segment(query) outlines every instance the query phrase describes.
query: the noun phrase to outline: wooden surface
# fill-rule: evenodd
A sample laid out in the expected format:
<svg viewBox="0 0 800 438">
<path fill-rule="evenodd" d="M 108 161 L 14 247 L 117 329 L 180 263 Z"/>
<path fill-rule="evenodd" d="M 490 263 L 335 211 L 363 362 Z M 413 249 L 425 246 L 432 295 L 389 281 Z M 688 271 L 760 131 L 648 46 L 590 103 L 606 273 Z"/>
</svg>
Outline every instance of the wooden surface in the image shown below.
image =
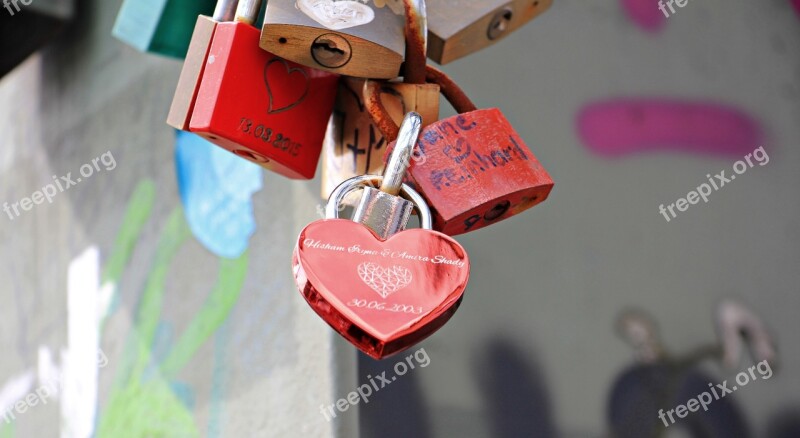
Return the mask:
<svg viewBox="0 0 800 438">
<path fill-rule="evenodd" d="M 330 194 L 341 182 L 354 176 L 366 174 L 382 175 L 387 142 L 364 108 L 363 93 L 364 80 L 355 78 L 344 78 L 340 83 L 332 120 L 323 147 L 322 198 L 327 199 Z M 383 102 L 393 121 L 399 124 L 407 112 L 416 111 L 422 115 L 424 127 L 438 120 L 440 96 L 438 85 L 419 85 L 400 83 L 387 83 L 382 89 Z"/>
<path fill-rule="evenodd" d="M 495 44 L 545 11 L 552 5 L 553 0 L 515 0 L 511 1 L 503 0 L 456 0 L 442 1 L 432 0 L 427 3 L 429 34 L 428 57 L 441 64 L 448 63 Z M 507 29 L 500 37 L 493 39 L 488 38 L 488 30 L 495 15 L 506 9 L 512 11 L 512 18 L 507 24 Z"/>
</svg>

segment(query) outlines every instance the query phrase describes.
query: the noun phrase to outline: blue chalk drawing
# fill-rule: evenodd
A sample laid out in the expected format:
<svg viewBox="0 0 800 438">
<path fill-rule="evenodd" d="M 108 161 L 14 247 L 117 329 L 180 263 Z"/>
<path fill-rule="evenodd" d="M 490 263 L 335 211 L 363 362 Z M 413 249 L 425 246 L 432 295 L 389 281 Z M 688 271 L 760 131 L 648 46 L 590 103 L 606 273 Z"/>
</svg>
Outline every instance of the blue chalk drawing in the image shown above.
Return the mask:
<svg viewBox="0 0 800 438">
<path fill-rule="evenodd" d="M 176 146 L 176 166 L 180 195 L 184 208 L 185 217 L 193 234 L 208 250 L 221 257 L 233 259 L 242 255 L 248 247 L 249 239 L 255 231 L 256 227 L 253 211 L 252 196 L 263 187 L 263 173 L 261 167 L 238 157 L 194 134 L 178 131 Z"/>
</svg>

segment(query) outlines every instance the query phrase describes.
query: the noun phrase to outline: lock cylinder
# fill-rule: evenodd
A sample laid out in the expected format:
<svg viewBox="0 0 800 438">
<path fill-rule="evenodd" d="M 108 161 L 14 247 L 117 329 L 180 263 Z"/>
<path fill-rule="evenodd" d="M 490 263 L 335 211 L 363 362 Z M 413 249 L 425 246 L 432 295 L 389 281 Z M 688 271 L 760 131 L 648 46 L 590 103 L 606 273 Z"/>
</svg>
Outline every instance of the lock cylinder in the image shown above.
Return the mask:
<svg viewBox="0 0 800 438">
<path fill-rule="evenodd" d="M 386 166 L 380 188 L 365 187 L 361 199 L 352 216 L 352 220 L 365 225 L 377 233 L 380 238 L 384 240 L 404 230 L 407 225 L 413 210 L 413 203 L 399 196 L 407 169 L 422 126 L 422 118 L 417 112 L 410 112 L 405 117 L 401 126 L 396 145 L 391 153 Z"/>
</svg>

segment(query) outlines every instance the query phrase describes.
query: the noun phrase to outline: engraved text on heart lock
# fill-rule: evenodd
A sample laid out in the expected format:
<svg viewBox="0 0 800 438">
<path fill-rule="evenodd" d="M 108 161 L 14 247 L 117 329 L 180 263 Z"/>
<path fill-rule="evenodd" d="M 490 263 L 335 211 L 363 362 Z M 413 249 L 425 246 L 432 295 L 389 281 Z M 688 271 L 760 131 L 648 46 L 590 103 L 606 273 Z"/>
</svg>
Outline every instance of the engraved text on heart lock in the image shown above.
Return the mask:
<svg viewBox="0 0 800 438">
<path fill-rule="evenodd" d="M 264 71 L 264 79 L 269 99 L 268 114 L 275 114 L 290 110 L 303 102 L 307 96 L 309 91 L 309 78 L 307 72 L 301 67 L 294 67 L 290 66 L 289 62 L 279 57 L 274 57 L 265 64 Z M 272 84 L 280 84 L 280 87 L 276 87 Z"/>
<path fill-rule="evenodd" d="M 328 219 L 313 222 L 301 232 L 293 256 L 293 269 L 298 288 L 311 307 L 336 331 L 362 351 L 374 358 L 380 359 L 409 348 L 432 334 L 450 319 L 460 304 L 469 276 L 469 259 L 463 247 L 449 236 L 431 230 L 432 221 L 430 212 L 422 196 L 401 182 L 421 127 L 421 118 L 415 113 L 410 113 L 401 127 L 397 145 L 392 152 L 383 177 L 368 175 L 351 178 L 335 189 L 331 195 L 326 211 Z M 352 220 L 338 219 L 339 205 L 348 194 L 362 186 L 365 192 Z M 418 211 L 422 228 L 403 231 L 415 204 Z M 380 190 L 366 185 L 380 182 Z"/>
</svg>

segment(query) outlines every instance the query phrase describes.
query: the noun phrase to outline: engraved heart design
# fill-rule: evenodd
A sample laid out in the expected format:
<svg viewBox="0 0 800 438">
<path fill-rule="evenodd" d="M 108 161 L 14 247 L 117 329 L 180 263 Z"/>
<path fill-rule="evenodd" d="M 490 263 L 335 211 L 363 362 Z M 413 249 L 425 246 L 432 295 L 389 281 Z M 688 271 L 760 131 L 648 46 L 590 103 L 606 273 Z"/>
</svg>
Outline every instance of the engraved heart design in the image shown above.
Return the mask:
<svg viewBox="0 0 800 438">
<path fill-rule="evenodd" d="M 303 102 L 308 95 L 310 82 L 308 74 L 303 67 L 292 67 L 289 62 L 279 57 L 274 57 L 265 64 L 264 73 L 264 79 L 269 99 L 268 114 L 275 114 L 290 110 Z"/>
<path fill-rule="evenodd" d="M 411 282 L 413 278 L 411 271 L 401 266 L 397 266 L 383 267 L 377 264 L 369 262 L 365 262 L 358 265 L 358 274 L 362 281 L 374 290 L 384 298 L 408 286 Z"/>
<path fill-rule="evenodd" d="M 469 261 L 465 250 L 452 238 L 436 231 L 417 229 L 406 230 L 383 241 L 365 225 L 342 219 L 314 221 L 302 231 L 294 251 L 292 261 L 297 287 L 314 311 L 342 336 L 362 351 L 374 358 L 381 359 L 409 348 L 434 333 L 454 315 L 462 299 L 469 276 Z M 405 288 L 409 289 L 401 294 L 395 293 Z"/>
<path fill-rule="evenodd" d="M 370 6 L 355 1 L 343 0 L 297 0 L 296 7 L 315 21 L 325 27 L 332 30 L 341 30 L 367 24 L 373 21 L 375 17 L 375 13 Z"/>
</svg>

